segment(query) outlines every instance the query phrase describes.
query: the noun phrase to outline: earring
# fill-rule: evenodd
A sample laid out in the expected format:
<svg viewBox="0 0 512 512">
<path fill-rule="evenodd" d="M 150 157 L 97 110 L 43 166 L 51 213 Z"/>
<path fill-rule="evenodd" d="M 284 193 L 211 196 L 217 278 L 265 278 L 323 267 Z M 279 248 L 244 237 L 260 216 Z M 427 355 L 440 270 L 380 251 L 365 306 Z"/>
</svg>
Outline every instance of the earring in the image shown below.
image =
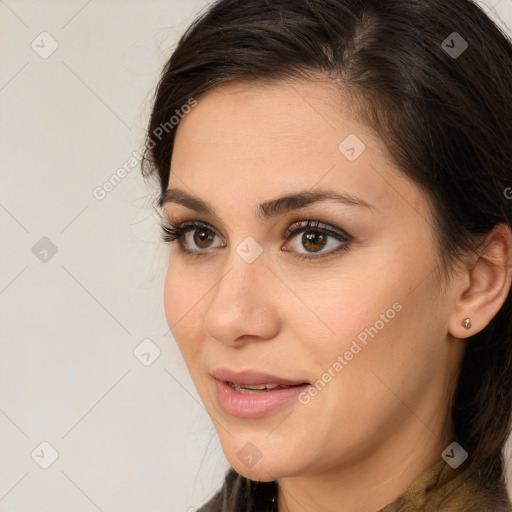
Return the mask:
<svg viewBox="0 0 512 512">
<path fill-rule="evenodd" d="M 471 321 L 469 317 L 468 317 L 464 319 L 462 323 L 463 327 L 468 330 L 471 328 Z"/>
</svg>

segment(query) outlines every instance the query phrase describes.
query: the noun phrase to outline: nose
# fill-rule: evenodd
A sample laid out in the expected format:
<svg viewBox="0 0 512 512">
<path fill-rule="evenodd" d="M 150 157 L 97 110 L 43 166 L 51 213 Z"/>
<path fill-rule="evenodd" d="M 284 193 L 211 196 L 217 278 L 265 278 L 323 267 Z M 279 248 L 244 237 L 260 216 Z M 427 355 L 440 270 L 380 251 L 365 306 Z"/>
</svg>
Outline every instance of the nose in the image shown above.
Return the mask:
<svg viewBox="0 0 512 512">
<path fill-rule="evenodd" d="M 228 345 L 237 346 L 249 341 L 270 339 L 276 336 L 280 324 L 277 304 L 274 302 L 277 276 L 267 267 L 263 253 L 254 261 L 249 263 L 233 250 L 233 255 L 224 267 L 217 283 L 209 296 L 210 300 L 203 321 L 203 328 L 208 337 Z"/>
</svg>

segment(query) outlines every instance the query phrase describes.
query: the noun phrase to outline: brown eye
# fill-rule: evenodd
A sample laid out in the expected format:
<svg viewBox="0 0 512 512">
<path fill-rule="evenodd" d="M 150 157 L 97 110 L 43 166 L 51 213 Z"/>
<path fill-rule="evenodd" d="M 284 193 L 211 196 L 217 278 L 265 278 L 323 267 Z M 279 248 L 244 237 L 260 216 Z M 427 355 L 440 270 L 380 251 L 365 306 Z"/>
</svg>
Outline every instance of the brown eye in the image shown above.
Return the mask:
<svg viewBox="0 0 512 512">
<path fill-rule="evenodd" d="M 311 252 L 317 252 L 324 248 L 327 243 L 327 238 L 324 234 L 319 232 L 310 231 L 308 232 L 304 232 L 301 242 L 306 249 Z"/>
<path fill-rule="evenodd" d="M 192 232 L 194 233 L 193 240 L 196 245 L 201 248 L 205 249 L 209 247 L 209 243 L 213 241 L 215 235 L 208 230 L 201 229 L 197 229 Z"/>
<path fill-rule="evenodd" d="M 291 252 L 295 253 L 295 257 L 299 259 L 316 259 L 333 255 L 344 250 L 348 249 L 354 238 L 345 232 L 333 227 L 332 228 L 327 225 L 320 226 L 321 223 L 317 221 L 302 221 L 295 223 L 289 227 L 286 233 L 288 240 L 287 244 L 291 247 Z M 301 237 L 297 236 L 302 233 Z"/>
<path fill-rule="evenodd" d="M 176 225 L 168 221 L 164 221 L 162 225 L 163 233 L 162 239 L 168 243 L 178 242 L 183 253 L 189 255 L 194 254 L 198 255 L 204 253 L 205 255 L 209 252 L 208 249 L 216 247 L 223 247 L 222 243 L 216 245 L 212 245 L 216 237 L 221 241 L 220 237 L 206 224 L 194 221 L 189 221 Z"/>
</svg>

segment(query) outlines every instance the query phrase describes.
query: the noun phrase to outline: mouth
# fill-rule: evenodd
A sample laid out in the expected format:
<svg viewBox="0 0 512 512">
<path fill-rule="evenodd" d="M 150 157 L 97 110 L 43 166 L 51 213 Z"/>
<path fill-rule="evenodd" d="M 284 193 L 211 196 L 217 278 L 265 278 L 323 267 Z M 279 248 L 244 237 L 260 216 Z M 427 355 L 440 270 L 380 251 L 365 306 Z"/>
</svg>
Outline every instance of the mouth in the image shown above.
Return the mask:
<svg viewBox="0 0 512 512">
<path fill-rule="evenodd" d="M 286 389 L 296 387 L 300 387 L 307 384 L 307 383 L 292 385 L 265 384 L 251 385 L 238 385 L 232 382 L 225 382 L 236 391 L 241 393 L 254 394 L 263 393 L 278 389 Z"/>
<path fill-rule="evenodd" d="M 264 373 L 253 371 L 236 372 L 226 369 L 216 369 L 211 373 L 216 383 L 217 399 L 220 406 L 227 414 L 240 418 L 254 418 L 266 415 L 283 406 L 293 404 L 304 391 L 310 386 L 309 382 L 279 377 Z"/>
<path fill-rule="evenodd" d="M 309 384 L 309 382 L 302 380 L 297 380 L 280 377 L 266 373 L 250 370 L 238 372 L 224 368 L 219 368 L 212 371 L 212 376 L 216 379 L 224 382 L 233 387 L 239 388 L 242 390 L 247 390 L 260 391 L 264 392 L 272 389 L 292 387 Z"/>
</svg>

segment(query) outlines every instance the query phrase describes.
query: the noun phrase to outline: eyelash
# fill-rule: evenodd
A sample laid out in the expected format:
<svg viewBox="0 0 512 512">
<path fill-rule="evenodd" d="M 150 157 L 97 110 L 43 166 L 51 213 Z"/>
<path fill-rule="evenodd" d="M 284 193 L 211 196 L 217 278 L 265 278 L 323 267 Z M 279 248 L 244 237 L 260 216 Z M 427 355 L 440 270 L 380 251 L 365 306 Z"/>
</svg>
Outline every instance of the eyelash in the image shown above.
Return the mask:
<svg viewBox="0 0 512 512">
<path fill-rule="evenodd" d="M 294 223 L 284 232 L 287 240 L 299 233 L 307 231 L 318 232 L 333 238 L 343 243 L 339 248 L 316 256 L 308 256 L 304 254 L 296 253 L 296 258 L 300 260 L 313 260 L 328 257 L 348 250 L 353 240 L 352 236 L 346 233 L 319 227 L 320 221 L 303 221 Z M 212 228 L 207 224 L 197 221 L 188 221 L 175 225 L 165 219 L 161 223 L 162 233 L 162 240 L 166 243 L 171 243 L 178 241 L 182 253 L 187 257 L 197 258 L 206 256 L 213 249 L 193 251 L 186 249 L 183 243 L 183 238 L 186 233 L 193 230 L 203 230 L 214 234 L 218 236 Z"/>
</svg>

